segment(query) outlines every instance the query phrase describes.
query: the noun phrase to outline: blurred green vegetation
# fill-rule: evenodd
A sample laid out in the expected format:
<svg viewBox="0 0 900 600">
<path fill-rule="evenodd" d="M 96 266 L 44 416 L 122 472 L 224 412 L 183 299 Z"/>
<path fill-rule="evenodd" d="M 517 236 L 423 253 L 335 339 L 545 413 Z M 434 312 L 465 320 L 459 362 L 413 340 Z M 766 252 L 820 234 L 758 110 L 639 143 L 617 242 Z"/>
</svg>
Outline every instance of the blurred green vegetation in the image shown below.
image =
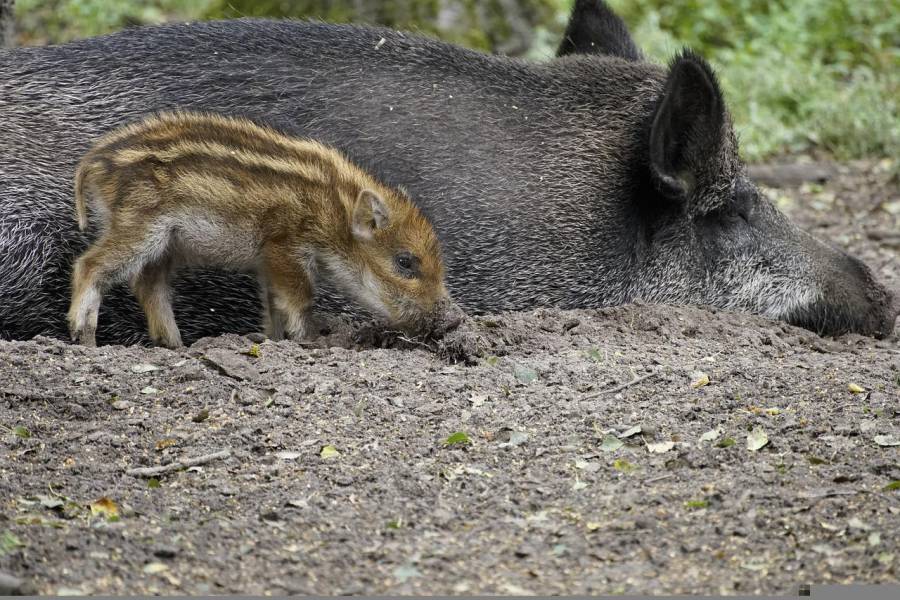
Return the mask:
<svg viewBox="0 0 900 600">
<path fill-rule="evenodd" d="M 695 48 L 717 67 L 740 137 L 744 156 L 752 161 L 786 153 L 822 151 L 843 159 L 871 156 L 900 157 L 900 0 L 608 0 L 612 7 L 626 20 L 639 45 L 652 60 L 665 62 L 684 45 Z M 542 59 L 551 57 L 560 39 L 573 0 L 16 0 L 17 30 L 21 44 L 55 43 L 105 33 L 131 25 L 242 16 L 310 17 L 331 21 L 376 23 L 402 29 L 411 29 L 474 48 Z"/>
<path fill-rule="evenodd" d="M 900 0 L 678 0 L 610 0 L 610 5 L 627 21 L 638 43 L 650 58 L 663 63 L 682 46 L 693 47 L 715 64 L 732 111 L 745 157 L 753 161 L 775 154 L 821 150 L 843 160 L 868 156 L 900 157 Z"/>
</svg>

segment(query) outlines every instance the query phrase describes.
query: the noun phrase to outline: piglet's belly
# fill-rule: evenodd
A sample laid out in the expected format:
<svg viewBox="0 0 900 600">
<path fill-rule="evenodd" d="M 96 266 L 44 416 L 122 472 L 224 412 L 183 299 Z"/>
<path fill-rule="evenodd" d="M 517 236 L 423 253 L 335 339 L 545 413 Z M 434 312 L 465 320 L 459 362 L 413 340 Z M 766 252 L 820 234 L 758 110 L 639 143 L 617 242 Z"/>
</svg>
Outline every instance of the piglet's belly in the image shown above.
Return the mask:
<svg viewBox="0 0 900 600">
<path fill-rule="evenodd" d="M 191 217 L 178 219 L 176 223 L 172 223 L 170 239 L 181 264 L 188 266 L 207 266 L 243 271 L 257 269 L 264 237 L 251 224 L 233 223 L 207 217 L 189 216 Z"/>
</svg>

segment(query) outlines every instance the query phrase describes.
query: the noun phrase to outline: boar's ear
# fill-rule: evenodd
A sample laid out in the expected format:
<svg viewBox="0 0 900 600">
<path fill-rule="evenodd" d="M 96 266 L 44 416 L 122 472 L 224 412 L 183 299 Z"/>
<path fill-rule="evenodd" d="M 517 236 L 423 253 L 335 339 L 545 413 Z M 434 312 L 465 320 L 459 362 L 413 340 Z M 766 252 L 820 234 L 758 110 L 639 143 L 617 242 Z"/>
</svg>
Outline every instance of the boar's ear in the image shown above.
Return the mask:
<svg viewBox="0 0 900 600">
<path fill-rule="evenodd" d="M 650 165 L 661 191 L 668 196 L 684 198 L 692 192 L 697 181 L 699 173 L 714 156 L 722 142 L 725 117 L 725 107 L 716 77 L 711 68 L 702 58 L 690 51 L 686 51 L 673 59 L 662 97 L 653 119 L 649 141 Z"/>
<path fill-rule="evenodd" d="M 352 229 L 354 236 L 361 239 L 371 240 L 376 230 L 386 227 L 389 222 L 390 212 L 382 197 L 376 191 L 365 189 L 358 194 L 354 204 L 352 220 Z"/>
<path fill-rule="evenodd" d="M 577 0 L 574 6 L 562 41 L 557 51 L 557 57 L 572 54 L 599 54 L 619 57 L 627 60 L 636 61 L 642 60 L 641 54 L 631 37 L 625 24 L 602 0 Z"/>
</svg>

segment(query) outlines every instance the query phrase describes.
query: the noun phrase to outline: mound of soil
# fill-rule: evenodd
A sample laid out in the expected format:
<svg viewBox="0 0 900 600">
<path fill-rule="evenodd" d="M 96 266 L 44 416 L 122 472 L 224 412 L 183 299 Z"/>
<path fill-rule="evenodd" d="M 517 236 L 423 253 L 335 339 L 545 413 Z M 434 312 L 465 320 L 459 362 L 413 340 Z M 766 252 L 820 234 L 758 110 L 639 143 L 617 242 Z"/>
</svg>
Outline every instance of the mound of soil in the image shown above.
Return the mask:
<svg viewBox="0 0 900 600">
<path fill-rule="evenodd" d="M 232 335 L 205 339 L 182 351 L 114 346 L 89 349 L 50 339 L 0 343 L 0 585 L 14 591 L 98 594 L 374 594 L 790 593 L 809 583 L 896 582 L 900 560 L 900 351 L 895 337 L 880 341 L 853 335 L 832 339 L 754 316 L 694 308 L 629 305 L 612 309 L 515 313 L 474 318 L 461 335 L 472 364 L 451 362 L 455 354 L 402 342 L 386 348 L 358 345 L 348 327 L 335 320 L 331 335 L 307 346 Z M 895 246 L 900 202 L 878 165 L 844 168 L 828 184 L 776 191 L 780 204 L 798 220 L 862 255 L 887 281 L 900 282 Z"/>
</svg>

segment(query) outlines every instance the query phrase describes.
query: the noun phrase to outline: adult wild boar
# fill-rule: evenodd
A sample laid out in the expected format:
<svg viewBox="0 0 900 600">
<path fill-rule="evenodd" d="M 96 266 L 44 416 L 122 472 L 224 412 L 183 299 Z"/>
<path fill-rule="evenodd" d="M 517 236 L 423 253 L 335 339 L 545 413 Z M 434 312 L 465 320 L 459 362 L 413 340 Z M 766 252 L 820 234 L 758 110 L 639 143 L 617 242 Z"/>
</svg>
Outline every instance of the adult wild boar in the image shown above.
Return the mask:
<svg viewBox="0 0 900 600">
<path fill-rule="evenodd" d="M 801 231 L 760 194 L 745 174 L 719 86 L 709 64 L 692 52 L 681 52 L 666 68 L 643 61 L 620 20 L 601 3 L 578 2 L 558 59 L 541 64 L 478 53 L 417 36 L 383 29 L 315 23 L 241 20 L 135 29 L 55 47 L 17 49 L 0 55 L 0 333 L 5 337 L 67 336 L 65 318 L 72 261 L 89 242 L 77 229 L 72 206 L 73 171 L 80 156 L 102 133 L 153 111 L 180 108 L 246 116 L 293 134 L 335 145 L 390 185 L 404 185 L 434 224 L 443 244 L 450 294 L 470 311 L 496 311 L 548 306 L 568 308 L 613 305 L 637 299 L 652 302 L 708 305 L 754 312 L 827 333 L 853 331 L 880 336 L 891 332 L 899 307 L 863 263 Z M 177 281 L 175 310 L 186 341 L 223 331 L 258 330 L 254 284 L 218 272 L 194 271 Z M 143 319 L 125 289 L 106 296 L 101 342 L 127 343 L 145 340 Z"/>
</svg>

